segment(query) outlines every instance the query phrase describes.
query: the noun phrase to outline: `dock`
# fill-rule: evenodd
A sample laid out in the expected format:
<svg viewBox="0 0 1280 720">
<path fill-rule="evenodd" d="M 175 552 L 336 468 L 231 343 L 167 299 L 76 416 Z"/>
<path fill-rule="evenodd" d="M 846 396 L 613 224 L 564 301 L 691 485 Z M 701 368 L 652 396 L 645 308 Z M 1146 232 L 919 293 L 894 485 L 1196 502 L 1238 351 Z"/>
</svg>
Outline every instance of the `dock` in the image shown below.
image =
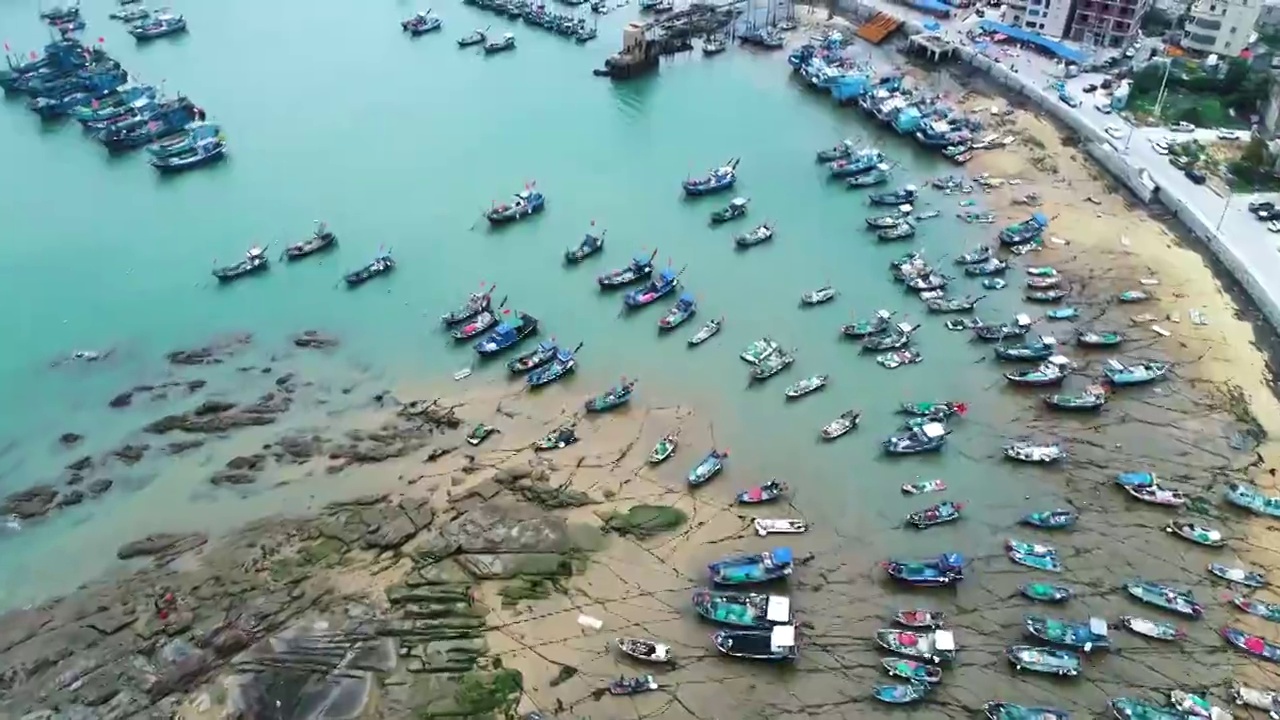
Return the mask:
<svg viewBox="0 0 1280 720">
<path fill-rule="evenodd" d="M 955 47 L 951 42 L 940 35 L 933 33 L 922 33 L 908 37 L 908 51 L 914 53 L 923 55 L 935 63 L 949 60 L 955 51 Z"/>
<path fill-rule="evenodd" d="M 604 68 L 595 70 L 595 74 L 618 79 L 628 79 L 646 75 L 657 70 L 662 56 L 693 50 L 693 38 L 713 34 L 724 34 L 737 17 L 736 7 L 746 0 L 738 0 L 722 4 L 695 3 L 679 11 L 668 13 L 647 22 L 635 21 L 624 26 L 622 47 L 619 52 L 606 59 Z"/>
</svg>

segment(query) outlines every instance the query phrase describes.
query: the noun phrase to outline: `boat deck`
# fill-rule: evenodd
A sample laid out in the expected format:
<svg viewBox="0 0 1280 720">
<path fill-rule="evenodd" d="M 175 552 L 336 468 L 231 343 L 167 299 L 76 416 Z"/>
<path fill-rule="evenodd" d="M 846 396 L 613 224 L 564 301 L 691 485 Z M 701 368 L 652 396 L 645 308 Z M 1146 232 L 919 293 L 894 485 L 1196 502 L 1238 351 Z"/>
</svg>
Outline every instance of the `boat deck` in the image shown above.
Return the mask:
<svg viewBox="0 0 1280 720">
<path fill-rule="evenodd" d="M 887 13 L 879 12 L 854 32 L 859 37 L 875 45 L 879 45 L 890 35 L 903 25 L 903 20 Z"/>
</svg>

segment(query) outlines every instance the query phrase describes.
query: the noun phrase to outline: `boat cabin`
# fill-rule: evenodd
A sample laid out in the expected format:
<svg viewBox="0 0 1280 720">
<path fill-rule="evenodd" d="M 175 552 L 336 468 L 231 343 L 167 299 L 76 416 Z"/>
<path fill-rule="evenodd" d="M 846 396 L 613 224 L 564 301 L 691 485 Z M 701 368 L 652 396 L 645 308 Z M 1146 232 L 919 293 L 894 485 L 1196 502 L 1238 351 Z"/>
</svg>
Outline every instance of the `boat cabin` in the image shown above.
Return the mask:
<svg viewBox="0 0 1280 720">
<path fill-rule="evenodd" d="M 1089 621 L 1089 627 L 1090 631 L 1093 636 L 1103 638 L 1107 637 L 1109 629 L 1108 623 L 1105 618 L 1091 617 Z"/>
<path fill-rule="evenodd" d="M 774 596 L 772 595 L 768 597 L 766 609 L 766 618 L 769 622 L 778 623 L 790 623 L 792 618 L 791 614 L 789 597 L 785 596 Z"/>
<path fill-rule="evenodd" d="M 946 426 L 941 423 L 934 422 L 928 423 L 920 427 L 921 432 L 928 440 L 935 440 L 944 436 L 947 434 Z"/>
<path fill-rule="evenodd" d="M 764 552 L 760 555 L 762 563 L 766 568 L 773 567 L 783 567 L 791 565 L 793 561 L 793 557 L 792 550 L 787 547 L 781 547 L 773 550 Z"/>
<path fill-rule="evenodd" d="M 730 201 L 729 206 L 731 210 L 745 209 L 748 203 L 747 199 L 743 197 L 736 197 Z"/>
<path fill-rule="evenodd" d="M 885 309 L 878 309 L 874 314 L 875 317 L 887 320 L 893 314 Z"/>
<path fill-rule="evenodd" d="M 773 652 L 778 653 L 791 652 L 795 646 L 795 625 L 780 625 L 774 627 L 771 632 L 770 645 Z"/>
<path fill-rule="evenodd" d="M 899 332 L 905 335 L 908 335 L 914 332 L 918 326 L 915 326 L 908 322 L 901 322 L 895 325 L 895 327 Z"/>
<path fill-rule="evenodd" d="M 1050 335 L 1040 335 L 1040 342 L 1045 345 L 1051 347 L 1056 346 L 1057 343 L 1056 338 Z"/>
<path fill-rule="evenodd" d="M 912 212 L 915 207 L 911 204 L 907 203 L 898 206 L 898 211 L 903 214 L 908 214 Z"/>
<path fill-rule="evenodd" d="M 263 257 L 265 254 L 265 249 L 258 246 L 254 246 L 247 251 L 247 259 L 254 260 Z"/>
<path fill-rule="evenodd" d="M 1047 359 L 1047 362 L 1053 365 L 1063 368 L 1067 368 L 1071 366 L 1073 362 L 1063 355 L 1053 355 Z"/>
<path fill-rule="evenodd" d="M 1014 317 L 1017 327 L 1027 327 L 1032 324 L 1032 320 L 1027 314 L 1019 313 Z"/>
<path fill-rule="evenodd" d="M 934 650 L 941 653 L 953 653 L 956 649 L 954 634 L 948 630 L 937 630 L 934 634 Z"/>
</svg>

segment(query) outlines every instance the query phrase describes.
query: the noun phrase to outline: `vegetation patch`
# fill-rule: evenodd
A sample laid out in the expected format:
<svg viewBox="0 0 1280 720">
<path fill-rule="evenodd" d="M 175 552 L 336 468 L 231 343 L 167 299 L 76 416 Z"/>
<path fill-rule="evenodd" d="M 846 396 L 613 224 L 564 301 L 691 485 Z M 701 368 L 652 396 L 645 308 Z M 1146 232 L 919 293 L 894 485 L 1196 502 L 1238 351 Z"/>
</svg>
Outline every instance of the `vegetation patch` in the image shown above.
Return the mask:
<svg viewBox="0 0 1280 720">
<path fill-rule="evenodd" d="M 673 530 L 683 525 L 688 519 L 685 512 L 675 507 L 652 505 L 637 505 L 624 512 L 615 511 L 602 517 L 605 531 L 633 537 L 645 538 Z"/>
</svg>

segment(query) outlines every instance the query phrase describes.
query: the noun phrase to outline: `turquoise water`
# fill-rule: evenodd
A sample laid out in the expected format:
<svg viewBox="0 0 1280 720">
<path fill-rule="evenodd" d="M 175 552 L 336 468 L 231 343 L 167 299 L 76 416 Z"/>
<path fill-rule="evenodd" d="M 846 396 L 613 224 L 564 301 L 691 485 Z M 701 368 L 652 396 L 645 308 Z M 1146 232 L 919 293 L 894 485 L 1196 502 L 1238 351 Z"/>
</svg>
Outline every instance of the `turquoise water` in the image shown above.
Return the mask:
<svg viewBox="0 0 1280 720">
<path fill-rule="evenodd" d="M 292 332 L 313 326 L 343 337 L 342 355 L 315 367 L 335 383 L 410 377 L 436 378 L 472 362 L 472 350 L 443 338 L 434 319 L 484 282 L 496 282 L 510 306 L 542 318 L 545 334 L 568 344 L 585 341 L 577 386 L 585 395 L 621 375 L 642 378 L 642 392 L 704 400 L 721 410 L 716 434 L 732 447 L 741 485 L 778 475 L 799 489 L 797 505 L 819 523 L 879 531 L 927 501 L 901 499 L 896 487 L 918 477 L 946 477 L 957 499 L 990 499 L 982 511 L 1010 515 L 1009 500 L 1026 494 L 1009 466 L 990 463 L 1014 405 L 987 363 L 973 364 L 990 352 L 947 330 L 888 277 L 887 262 L 913 247 L 954 256 L 990 235 L 953 219 L 955 200 L 933 192 L 926 201 L 944 212 L 911 243 L 876 244 L 862 221 L 871 211 L 863 195 L 827 181 L 812 152 L 851 135 L 875 140 L 899 163 L 903 183 L 952 172 L 942 161 L 791 81 L 783 56 L 740 52 L 675 59 L 652 79 L 617 85 L 589 75 L 617 45 L 630 8 L 601 19 L 599 40 L 585 47 L 459 4 L 439 6 L 445 31 L 410 41 L 397 24 L 417 8 L 402 4 L 358 8 L 335 2 L 229 3 L 176 8 L 190 21 L 190 35 L 139 47 L 98 7 L 86 9 L 89 30 L 140 79 L 188 94 L 226 129 L 232 157 L 219 167 L 161 180 L 139 155 L 113 158 L 72 124 L 46 126 L 14 100 L 0 105 L 0 215 L 6 219 L 0 261 L 11 272 L 0 293 L 6 311 L 0 385 L 10 411 L 0 415 L 0 442 L 17 444 L 0 462 L 0 490 L 9 492 L 55 476 L 68 457 L 55 449 L 57 435 L 70 429 L 89 435 L 88 453 L 111 448 L 157 412 L 107 410 L 106 401 L 125 387 L 161 377 L 163 352 L 245 329 L 259 336 L 258 364 Z M 68 588 L 111 560 L 114 543 L 188 522 L 215 531 L 256 513 L 297 507 L 287 486 L 266 499 L 212 491 L 199 473 L 169 473 L 164 482 L 140 483 L 7 537 L 0 570 L 34 578 L 12 601 Z M 654 247 L 702 304 L 698 321 L 666 338 L 657 336 L 658 307 L 620 317 L 621 297 L 597 292 L 593 276 Z M 899 401 L 966 398 L 974 410 L 942 457 L 885 461 L 878 442 L 894 430 Z M 887 372 L 838 336 L 839 325 L 882 306 L 925 324 L 917 344 L 928 359 L 920 365 Z M 231 262 L 253 243 L 271 242 L 271 254 L 306 234 L 321 217 L 341 236 L 338 251 L 219 288 L 208 274 L 212 261 Z M 742 156 L 737 193 L 751 198 L 750 219 L 709 230 L 706 215 L 730 198 L 683 200 L 678 181 L 734 156 Z M 799 350 L 797 363 L 783 375 L 749 391 L 741 347 L 766 333 Z M 532 181 L 550 198 L 544 215 L 494 233 L 479 219 L 480 211 Z M 453 39 L 485 25 L 517 32 L 518 51 L 490 57 L 456 47 Z M 44 31 L 26 5 L 0 7 L 0 22 L 15 49 L 43 45 Z M 348 292 L 336 281 L 386 246 L 400 263 L 393 275 Z M 606 251 L 577 268 L 562 267 L 561 251 L 577 242 L 592 220 L 608 231 Z M 850 406 L 865 413 L 860 433 L 833 446 L 816 446 L 817 429 Z M 117 357 L 102 366 L 48 369 L 49 360 L 78 348 L 117 348 Z M 775 241 L 745 253 L 734 252 L 730 237 L 765 219 L 777 224 Z M 831 387 L 799 403 L 783 403 L 784 385 L 813 373 L 831 373 Z M 683 341 L 704 319 L 725 316 L 725 331 L 694 352 Z M 981 523 L 932 536 L 919 550 L 986 537 Z M 802 311 L 800 293 L 830 282 L 842 292 L 836 303 Z M 983 303 L 984 318 L 1008 318 L 1015 295 Z M 48 559 L 71 552 L 80 560 L 51 572 Z M 972 279 L 954 283 L 954 294 L 982 293 Z"/>
</svg>

